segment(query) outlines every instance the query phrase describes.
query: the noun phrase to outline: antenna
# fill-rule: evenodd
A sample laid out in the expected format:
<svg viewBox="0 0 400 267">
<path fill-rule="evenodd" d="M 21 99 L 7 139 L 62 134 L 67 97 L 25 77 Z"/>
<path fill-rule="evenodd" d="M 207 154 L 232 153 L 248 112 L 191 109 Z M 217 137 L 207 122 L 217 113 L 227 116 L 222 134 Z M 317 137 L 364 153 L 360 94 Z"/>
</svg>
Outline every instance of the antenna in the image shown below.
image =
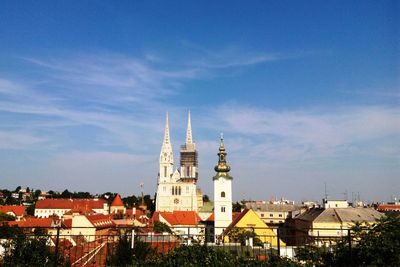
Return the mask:
<svg viewBox="0 0 400 267">
<path fill-rule="evenodd" d="M 328 183 L 324 182 L 324 186 L 325 196 L 325 200 L 329 199 L 328 198 L 327 191 L 327 184 Z"/>
<path fill-rule="evenodd" d="M 144 205 L 144 193 L 143 192 L 144 184 L 142 181 L 140 184 L 141 190 L 142 200 L 141 205 Z"/>
</svg>

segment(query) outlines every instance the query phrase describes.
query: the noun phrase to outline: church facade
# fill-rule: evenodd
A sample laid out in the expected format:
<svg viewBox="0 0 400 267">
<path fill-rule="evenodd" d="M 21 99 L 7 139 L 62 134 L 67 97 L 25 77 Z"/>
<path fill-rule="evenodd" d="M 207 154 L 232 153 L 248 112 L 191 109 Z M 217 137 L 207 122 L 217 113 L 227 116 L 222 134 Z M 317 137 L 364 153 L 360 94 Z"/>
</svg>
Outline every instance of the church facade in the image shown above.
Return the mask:
<svg viewBox="0 0 400 267">
<path fill-rule="evenodd" d="M 160 154 L 159 163 L 159 170 L 157 182 L 156 211 L 198 211 L 203 205 L 201 190 L 197 187 L 198 175 L 198 156 L 195 142 L 193 141 L 192 134 L 190 113 L 189 111 L 185 144 L 181 146 L 180 155 L 180 164 L 179 168 L 174 169 L 174 163 L 173 150 L 171 142 L 169 129 L 168 114 L 166 116 L 166 122 L 163 142 Z"/>
</svg>

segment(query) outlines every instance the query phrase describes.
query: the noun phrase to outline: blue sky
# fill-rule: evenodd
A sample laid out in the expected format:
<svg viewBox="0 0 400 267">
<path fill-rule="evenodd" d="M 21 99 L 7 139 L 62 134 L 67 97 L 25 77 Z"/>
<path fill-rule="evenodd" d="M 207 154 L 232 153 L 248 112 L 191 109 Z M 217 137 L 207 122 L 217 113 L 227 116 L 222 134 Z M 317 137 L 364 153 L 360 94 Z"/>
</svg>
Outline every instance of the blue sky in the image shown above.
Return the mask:
<svg viewBox="0 0 400 267">
<path fill-rule="evenodd" d="M 324 196 L 324 182 L 331 198 L 343 198 L 344 194 L 359 193 L 362 199 L 370 201 L 389 201 L 392 195 L 400 197 L 400 160 L 399 3 L 394 1 L 158 1 L 0 1 L 0 187 L 13 189 L 19 185 L 33 188 L 98 192 L 119 192 L 124 195 L 139 194 L 139 183 L 144 181 L 146 193 L 154 194 L 166 111 L 169 111 L 171 136 L 177 164 L 179 146 L 183 144 L 188 110 L 191 110 L 193 134 L 199 150 L 200 178 L 199 183 L 205 194 L 212 195 L 212 179 L 220 132 L 224 132 L 226 146 L 234 180 L 234 199 L 270 199 L 274 196 L 298 200 L 319 200 Z"/>
</svg>

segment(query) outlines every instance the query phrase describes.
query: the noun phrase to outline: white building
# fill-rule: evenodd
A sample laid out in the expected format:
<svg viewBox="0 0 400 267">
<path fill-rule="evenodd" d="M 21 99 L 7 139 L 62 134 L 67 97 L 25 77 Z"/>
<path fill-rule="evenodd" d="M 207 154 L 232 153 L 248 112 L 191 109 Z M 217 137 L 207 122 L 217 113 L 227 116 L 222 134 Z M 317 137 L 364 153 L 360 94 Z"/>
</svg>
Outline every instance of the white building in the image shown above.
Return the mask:
<svg viewBox="0 0 400 267">
<path fill-rule="evenodd" d="M 227 173 L 230 171 L 230 167 L 226 162 L 226 157 L 227 153 L 225 151 L 222 134 L 221 137 L 221 141 L 219 149 L 218 157 L 219 157 L 218 163 L 215 167 L 216 174 L 213 178 L 214 186 L 214 226 L 215 230 L 214 232 L 216 236 L 221 235 L 225 228 L 231 224 L 232 220 L 232 177 Z"/>
<path fill-rule="evenodd" d="M 50 199 L 38 200 L 36 203 L 34 216 L 40 218 L 48 218 L 51 216 L 55 215 L 61 218 L 66 212 L 75 210 L 79 210 L 87 212 L 93 211 L 93 212 L 106 215 L 109 214 L 109 207 L 106 201 L 102 199 Z"/>
<path fill-rule="evenodd" d="M 167 112 L 164 138 L 160 154 L 158 181 L 157 184 L 156 211 L 172 211 L 176 210 L 189 211 L 197 211 L 202 205 L 202 192 L 197 188 L 198 172 L 197 152 L 195 143 L 193 141 L 192 136 L 190 112 L 188 116 L 188 120 L 185 145 L 181 146 L 180 157 L 180 168 L 174 171 L 174 164 L 172 144 L 170 138 L 168 118 L 168 114 Z"/>
</svg>

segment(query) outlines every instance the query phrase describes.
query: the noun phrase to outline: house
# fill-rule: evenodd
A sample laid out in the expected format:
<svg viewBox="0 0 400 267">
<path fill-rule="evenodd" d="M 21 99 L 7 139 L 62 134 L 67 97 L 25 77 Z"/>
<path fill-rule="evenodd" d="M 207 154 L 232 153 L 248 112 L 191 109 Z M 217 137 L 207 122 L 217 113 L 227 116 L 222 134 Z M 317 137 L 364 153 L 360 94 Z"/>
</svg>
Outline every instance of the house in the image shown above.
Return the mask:
<svg viewBox="0 0 400 267">
<path fill-rule="evenodd" d="M 34 230 L 35 229 L 42 229 L 46 232 L 50 232 L 52 228 L 59 227 L 64 227 L 62 220 L 59 219 L 54 217 L 46 218 L 34 218 L 30 217 L 19 221 L 14 221 L 8 222 L 9 227 L 10 226 L 17 226 L 23 228 L 25 232 L 30 232 Z"/>
<path fill-rule="evenodd" d="M 67 212 L 71 210 L 77 209 L 92 210 L 97 213 L 106 215 L 109 214 L 109 210 L 108 203 L 103 199 L 96 198 L 92 199 L 51 199 L 37 200 L 35 208 L 35 216 L 39 218 L 48 218 L 49 216 L 56 215 L 60 218 Z"/>
<path fill-rule="evenodd" d="M 73 216 L 71 223 L 71 236 L 83 236 L 86 241 L 93 241 L 103 236 L 108 235 L 110 230 L 115 226 L 110 215 L 98 214 L 94 214 L 90 215 L 79 215 Z"/>
<path fill-rule="evenodd" d="M 265 243 L 271 246 L 278 246 L 278 238 L 275 232 L 258 216 L 256 212 L 250 209 L 244 209 L 232 222 L 223 232 L 223 242 L 235 242 L 230 235 L 234 229 L 243 229 L 247 231 L 250 231 L 256 234 L 257 238 L 263 243 Z M 279 246 L 285 246 L 285 244 L 281 239 Z"/>
<path fill-rule="evenodd" d="M 290 225 L 294 229 L 292 235 L 296 239 L 289 242 L 293 242 L 297 245 L 300 245 L 315 239 L 320 245 L 325 242 L 329 242 L 333 239 L 348 235 L 348 229 L 353 226 L 357 221 L 367 225 L 373 224 L 378 219 L 384 215 L 372 208 L 364 208 L 344 207 L 342 204 L 339 208 L 332 207 L 339 203 L 335 203 L 332 205 L 326 205 L 327 208 L 313 208 L 294 218 Z"/>
<path fill-rule="evenodd" d="M 165 212 L 155 211 L 150 223 L 154 225 L 154 221 L 159 221 L 168 225 L 175 234 L 184 236 L 188 238 L 198 239 L 204 240 L 205 225 L 201 223 L 201 219 L 198 214 L 194 211 L 181 211 Z"/>
<path fill-rule="evenodd" d="M 400 204 L 397 202 L 393 202 L 395 203 L 380 204 L 376 206 L 376 210 L 383 213 L 387 216 L 398 217 L 400 217 Z"/>
<path fill-rule="evenodd" d="M 0 212 L 1 212 L 14 216 L 16 219 L 16 221 L 20 221 L 26 214 L 26 211 L 25 206 L 21 205 L 6 205 L 4 206 L 0 206 Z"/>
<path fill-rule="evenodd" d="M 282 224 L 288 219 L 293 218 L 298 215 L 302 212 L 302 207 L 298 205 L 290 204 L 277 204 L 267 203 L 264 201 L 253 201 L 251 202 L 246 202 L 245 205 L 247 209 L 251 209 L 256 212 L 259 217 L 267 224 L 271 226 L 276 225 Z"/>
<path fill-rule="evenodd" d="M 126 213 L 126 209 L 124 204 L 122 200 L 120 195 L 118 194 L 117 194 L 112 202 L 110 206 L 110 214 L 119 215 L 123 215 Z"/>
</svg>

